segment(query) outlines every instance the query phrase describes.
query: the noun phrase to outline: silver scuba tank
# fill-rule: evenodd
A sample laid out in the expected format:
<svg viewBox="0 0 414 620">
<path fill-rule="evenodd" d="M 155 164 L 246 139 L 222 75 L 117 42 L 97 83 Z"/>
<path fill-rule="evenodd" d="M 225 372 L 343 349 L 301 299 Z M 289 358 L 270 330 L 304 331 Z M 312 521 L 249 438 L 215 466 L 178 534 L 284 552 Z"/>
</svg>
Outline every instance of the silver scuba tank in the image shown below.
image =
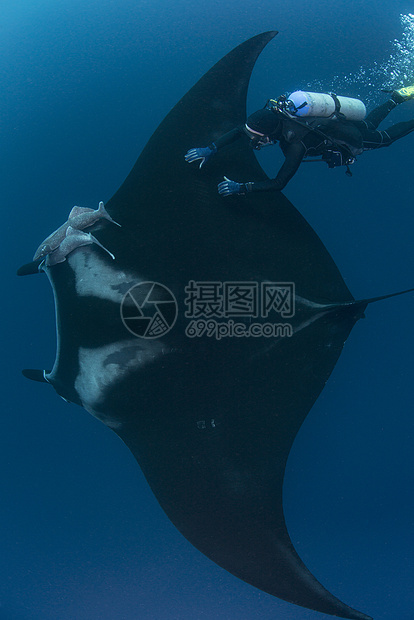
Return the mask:
<svg viewBox="0 0 414 620">
<path fill-rule="evenodd" d="M 306 91 L 295 91 L 289 95 L 288 101 L 292 103 L 289 107 L 289 113 L 299 117 L 319 117 L 326 118 L 337 115 L 351 121 L 360 121 L 364 119 L 366 114 L 366 108 L 363 102 L 357 99 L 339 96 L 332 94 L 315 93 Z"/>
</svg>

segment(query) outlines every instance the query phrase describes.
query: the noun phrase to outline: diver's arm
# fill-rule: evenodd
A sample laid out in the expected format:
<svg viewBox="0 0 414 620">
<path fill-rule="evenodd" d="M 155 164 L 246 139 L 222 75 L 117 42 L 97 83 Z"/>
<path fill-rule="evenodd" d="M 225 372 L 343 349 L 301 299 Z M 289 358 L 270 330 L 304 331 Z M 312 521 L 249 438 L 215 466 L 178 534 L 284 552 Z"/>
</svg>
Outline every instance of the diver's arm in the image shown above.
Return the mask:
<svg viewBox="0 0 414 620">
<path fill-rule="evenodd" d="M 275 179 L 269 179 L 265 181 L 240 183 L 231 180 L 226 177 L 218 186 L 218 191 L 221 196 L 239 195 L 244 195 L 251 192 L 270 191 L 281 191 L 295 174 L 301 163 L 306 152 L 305 146 L 300 142 L 288 146 L 284 149 L 285 161 Z"/>
<path fill-rule="evenodd" d="M 239 195 L 244 195 L 251 192 L 270 191 L 281 191 L 295 174 L 301 163 L 306 152 L 305 146 L 300 142 L 289 145 L 284 151 L 285 157 L 285 161 L 275 179 L 269 179 L 265 181 L 240 183 L 231 180 L 226 177 L 218 186 L 218 191 L 221 196 Z"/>
<path fill-rule="evenodd" d="M 242 137 L 246 135 L 244 128 L 244 126 L 237 126 L 231 130 L 214 141 L 213 145 L 214 144 L 218 150 L 233 143 Z"/>
<path fill-rule="evenodd" d="M 284 189 L 287 184 L 296 173 L 301 163 L 306 152 L 306 149 L 302 142 L 298 142 L 293 144 L 288 145 L 285 150 L 285 161 L 281 167 L 275 179 L 269 179 L 265 181 L 245 183 L 247 192 L 266 191 L 280 191 Z"/>
<path fill-rule="evenodd" d="M 188 163 L 192 163 L 196 161 L 200 161 L 199 167 L 201 168 L 217 151 L 224 147 L 233 143 L 245 134 L 243 127 L 235 127 L 235 128 L 218 138 L 217 140 L 206 147 L 196 147 L 188 150 L 185 156 L 185 161 Z"/>
</svg>

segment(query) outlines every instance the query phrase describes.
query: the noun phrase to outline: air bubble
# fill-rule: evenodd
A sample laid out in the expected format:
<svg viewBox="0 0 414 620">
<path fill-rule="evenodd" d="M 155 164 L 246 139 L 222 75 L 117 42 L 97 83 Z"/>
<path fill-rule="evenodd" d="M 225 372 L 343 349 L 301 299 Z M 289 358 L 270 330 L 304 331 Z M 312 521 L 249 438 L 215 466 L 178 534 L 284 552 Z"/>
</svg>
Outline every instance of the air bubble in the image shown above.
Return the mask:
<svg viewBox="0 0 414 620">
<path fill-rule="evenodd" d="M 402 31 L 401 39 L 395 39 L 391 43 L 392 48 L 389 57 L 380 62 L 374 61 L 371 66 L 362 66 L 354 73 L 334 76 L 330 82 L 314 81 L 306 85 L 307 89 L 318 92 L 333 92 L 347 96 L 360 97 L 367 105 L 372 106 L 376 105 L 382 101 L 382 90 L 390 91 L 414 84 L 414 14 L 400 14 L 400 20 Z"/>
</svg>

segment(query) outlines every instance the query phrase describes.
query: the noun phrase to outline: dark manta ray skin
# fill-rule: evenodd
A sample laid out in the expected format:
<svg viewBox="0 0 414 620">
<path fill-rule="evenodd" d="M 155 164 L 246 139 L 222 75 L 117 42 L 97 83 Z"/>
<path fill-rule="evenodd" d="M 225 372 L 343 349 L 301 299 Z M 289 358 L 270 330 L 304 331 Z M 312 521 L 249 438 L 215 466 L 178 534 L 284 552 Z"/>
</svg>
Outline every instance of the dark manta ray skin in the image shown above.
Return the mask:
<svg viewBox="0 0 414 620">
<path fill-rule="evenodd" d="M 276 33 L 270 32 L 251 38 L 223 58 L 185 95 L 156 130 L 125 182 L 105 207 L 121 228 L 105 221 L 92 233 L 116 256 L 114 261 L 94 245 L 77 248 L 63 263 L 45 268 L 55 294 L 58 340 L 57 361 L 45 377 L 62 397 L 82 406 L 114 430 L 134 454 L 162 508 L 181 533 L 200 551 L 237 577 L 266 592 L 306 608 L 349 619 L 364 620 L 370 618 L 342 603 L 316 580 L 297 555 L 288 535 L 282 508 L 282 487 L 286 462 L 296 434 L 332 372 L 351 329 L 364 312 L 368 301 L 355 302 L 321 240 L 282 193 L 263 193 L 241 199 L 222 199 L 215 190 L 224 173 L 233 178 L 260 180 L 267 178 L 246 143 L 222 151 L 202 170 L 186 165 L 183 154 L 193 145 L 209 143 L 245 119 L 246 95 L 251 72 L 258 55 Z M 191 282 L 286 282 L 295 284 L 295 316 L 283 320 L 291 326 L 293 336 L 276 338 L 215 338 L 186 336 L 185 287 Z M 133 336 L 124 326 L 119 312 L 122 299 L 131 287 L 143 281 L 160 282 L 173 292 L 178 304 L 178 317 L 172 329 L 161 338 L 145 339 Z M 22 267 L 20 275 L 36 271 L 37 263 Z M 39 371 L 25 371 L 28 378 L 43 379 Z"/>
</svg>

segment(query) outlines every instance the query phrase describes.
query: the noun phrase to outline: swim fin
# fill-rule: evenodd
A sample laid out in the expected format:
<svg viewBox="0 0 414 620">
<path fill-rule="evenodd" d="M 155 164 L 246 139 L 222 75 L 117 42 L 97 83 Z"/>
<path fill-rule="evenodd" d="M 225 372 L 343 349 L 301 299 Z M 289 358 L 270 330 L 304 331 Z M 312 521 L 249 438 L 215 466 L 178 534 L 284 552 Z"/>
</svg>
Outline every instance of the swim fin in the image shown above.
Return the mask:
<svg viewBox="0 0 414 620">
<path fill-rule="evenodd" d="M 393 91 L 392 96 L 391 98 L 398 104 L 409 100 L 414 98 L 414 85 L 413 85 L 406 87 L 396 90 Z"/>
</svg>

